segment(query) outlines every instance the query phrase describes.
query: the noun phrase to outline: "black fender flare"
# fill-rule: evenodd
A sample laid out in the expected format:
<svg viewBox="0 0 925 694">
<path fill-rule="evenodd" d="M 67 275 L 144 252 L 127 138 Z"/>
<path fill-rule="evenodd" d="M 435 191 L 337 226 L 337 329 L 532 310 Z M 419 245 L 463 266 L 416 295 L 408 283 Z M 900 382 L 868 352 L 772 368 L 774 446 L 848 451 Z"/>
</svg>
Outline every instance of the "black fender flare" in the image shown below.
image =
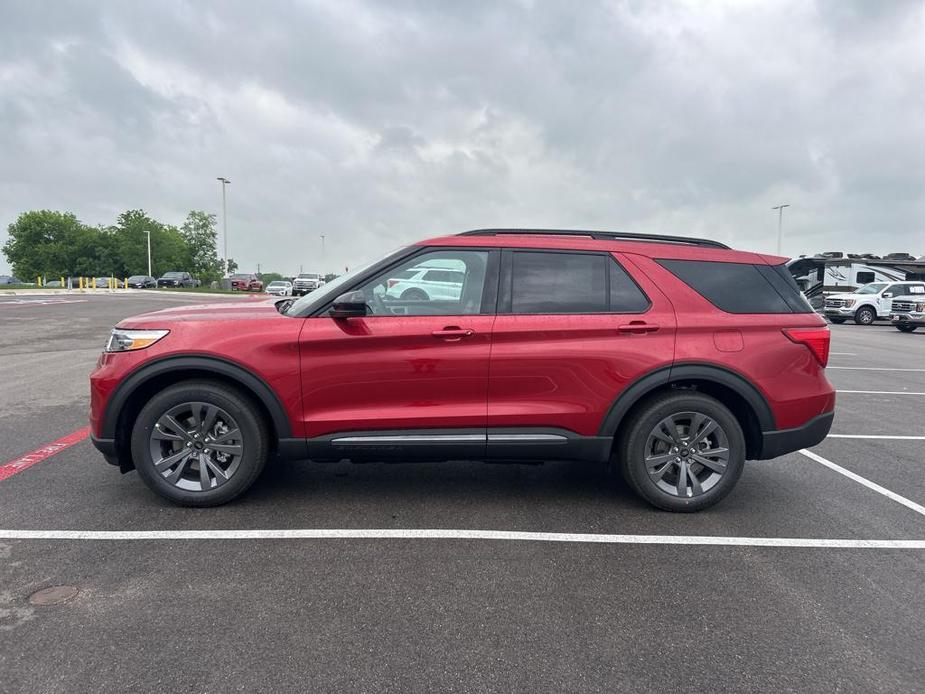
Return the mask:
<svg viewBox="0 0 925 694">
<path fill-rule="evenodd" d="M 225 359 L 212 356 L 192 355 L 174 355 L 146 363 L 125 377 L 113 392 L 108 400 L 102 419 L 100 439 L 115 439 L 119 416 L 132 395 L 140 387 L 154 378 L 174 370 L 192 370 L 214 374 L 233 380 L 256 396 L 269 414 L 278 438 L 286 438 L 291 436 L 291 424 L 285 409 L 276 394 L 265 381 L 240 365 Z"/>
<path fill-rule="evenodd" d="M 598 432 L 599 436 L 614 436 L 622 420 L 635 404 L 647 395 L 657 389 L 676 382 L 690 380 L 699 380 L 711 382 L 727 387 L 741 397 L 751 408 L 757 419 L 762 432 L 772 431 L 776 430 L 776 423 L 770 406 L 761 392 L 742 376 L 724 367 L 706 363 L 684 363 L 663 367 L 640 378 L 624 389 L 612 404 L 604 418 Z"/>
</svg>

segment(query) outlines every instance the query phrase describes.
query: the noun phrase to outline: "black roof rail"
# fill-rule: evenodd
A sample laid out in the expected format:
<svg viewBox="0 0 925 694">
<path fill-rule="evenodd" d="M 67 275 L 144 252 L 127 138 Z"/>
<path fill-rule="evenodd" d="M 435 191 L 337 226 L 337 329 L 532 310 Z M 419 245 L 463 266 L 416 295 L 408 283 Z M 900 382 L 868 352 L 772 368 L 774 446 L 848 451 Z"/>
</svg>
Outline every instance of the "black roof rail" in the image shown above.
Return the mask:
<svg viewBox="0 0 925 694">
<path fill-rule="evenodd" d="M 709 247 L 729 250 L 729 246 L 717 241 L 706 239 L 654 234 L 589 230 L 530 229 L 494 228 L 473 230 L 460 233 L 459 236 L 486 236 L 519 235 L 579 236 L 589 237 L 598 240 L 619 240 L 669 243 Z"/>
</svg>

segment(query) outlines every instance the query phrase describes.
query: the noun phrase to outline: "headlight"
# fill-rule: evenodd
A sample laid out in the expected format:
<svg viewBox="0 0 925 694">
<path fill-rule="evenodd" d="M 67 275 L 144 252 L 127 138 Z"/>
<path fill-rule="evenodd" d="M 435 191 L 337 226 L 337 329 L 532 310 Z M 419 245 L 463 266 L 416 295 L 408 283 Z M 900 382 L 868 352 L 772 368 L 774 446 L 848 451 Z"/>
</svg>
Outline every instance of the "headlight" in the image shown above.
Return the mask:
<svg viewBox="0 0 925 694">
<path fill-rule="evenodd" d="M 119 352 L 134 351 L 146 348 L 160 340 L 168 334 L 169 330 L 135 330 L 114 328 L 106 345 L 105 352 Z"/>
<path fill-rule="evenodd" d="M 851 299 L 846 299 L 848 300 L 844 300 L 843 305 L 845 308 L 849 308 L 853 306 L 856 302 L 855 300 Z"/>
<path fill-rule="evenodd" d="M 925 303 L 917 303 L 915 306 L 916 312 L 921 312 L 925 311 Z"/>
</svg>

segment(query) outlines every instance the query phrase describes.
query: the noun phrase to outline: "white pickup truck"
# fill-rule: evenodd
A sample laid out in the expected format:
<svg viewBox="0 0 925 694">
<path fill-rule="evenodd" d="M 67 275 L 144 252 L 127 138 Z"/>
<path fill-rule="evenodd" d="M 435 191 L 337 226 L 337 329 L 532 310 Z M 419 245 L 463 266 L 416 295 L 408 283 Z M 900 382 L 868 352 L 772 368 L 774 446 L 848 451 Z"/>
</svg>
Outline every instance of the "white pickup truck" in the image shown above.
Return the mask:
<svg viewBox="0 0 925 694">
<path fill-rule="evenodd" d="M 850 293 L 841 293 L 828 295 L 825 300 L 824 315 L 833 323 L 839 324 L 851 319 L 858 325 L 870 325 L 877 319 L 887 320 L 890 316 L 891 304 L 894 297 L 911 295 L 925 292 L 925 281 L 904 281 L 891 283 L 877 282 L 865 285 Z"/>
</svg>

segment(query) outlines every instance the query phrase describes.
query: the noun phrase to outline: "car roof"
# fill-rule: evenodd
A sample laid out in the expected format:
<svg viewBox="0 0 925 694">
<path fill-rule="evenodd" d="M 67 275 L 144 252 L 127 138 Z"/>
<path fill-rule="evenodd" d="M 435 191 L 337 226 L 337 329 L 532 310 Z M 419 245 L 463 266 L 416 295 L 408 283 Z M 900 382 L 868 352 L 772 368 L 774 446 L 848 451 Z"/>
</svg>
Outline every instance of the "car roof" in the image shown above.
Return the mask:
<svg viewBox="0 0 925 694">
<path fill-rule="evenodd" d="M 481 229 L 456 235 L 436 237 L 418 242 L 418 246 L 433 246 L 546 249 L 557 250 L 594 250 L 635 254 L 658 259 L 678 259 L 766 264 L 776 265 L 786 262 L 789 258 L 731 249 L 720 243 L 711 240 L 683 237 L 586 230 L 528 229 Z"/>
</svg>

